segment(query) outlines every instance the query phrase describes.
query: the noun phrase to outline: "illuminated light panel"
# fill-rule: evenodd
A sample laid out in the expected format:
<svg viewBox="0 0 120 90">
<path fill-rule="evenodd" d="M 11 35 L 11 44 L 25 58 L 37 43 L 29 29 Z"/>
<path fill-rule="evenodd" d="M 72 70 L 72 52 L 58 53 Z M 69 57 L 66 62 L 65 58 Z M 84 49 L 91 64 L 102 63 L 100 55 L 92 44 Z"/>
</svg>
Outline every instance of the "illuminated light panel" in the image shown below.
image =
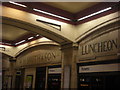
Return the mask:
<svg viewBox="0 0 120 90">
<path fill-rule="evenodd" d="M 12 45 L 9 43 L 5 43 L 3 44 Z"/>
<path fill-rule="evenodd" d="M 41 40 L 39 41 L 51 41 L 51 40 L 45 37 L 43 37 L 39 39 Z"/>
<path fill-rule="evenodd" d="M 14 44 L 16 45 L 20 44 L 26 41 L 24 40 L 21 41 L 17 43 Z"/>
<path fill-rule="evenodd" d="M 40 35 L 38 34 L 35 36 L 38 37 Z"/>
<path fill-rule="evenodd" d="M 104 12 L 109 10 L 113 8 L 111 7 L 109 7 L 107 8 L 94 13 L 87 16 L 83 17 L 77 20 L 79 21 L 83 20 L 87 18 L 91 17 Z"/>
<path fill-rule="evenodd" d="M 17 5 L 23 7 L 28 7 L 22 4 L 17 3 L 12 1 L 9 1 L 9 3 Z"/>
<path fill-rule="evenodd" d="M 46 14 L 52 16 L 63 19 L 68 21 L 72 21 L 70 19 L 56 15 L 51 13 L 47 12 L 37 9 L 34 8 L 33 10 L 38 12 Z"/>
<path fill-rule="evenodd" d="M 12 45 L 13 44 L 2 42 L 0 42 L 0 44 Z"/>
<path fill-rule="evenodd" d="M 34 38 L 35 37 L 29 37 L 28 40 L 30 40 Z"/>
</svg>

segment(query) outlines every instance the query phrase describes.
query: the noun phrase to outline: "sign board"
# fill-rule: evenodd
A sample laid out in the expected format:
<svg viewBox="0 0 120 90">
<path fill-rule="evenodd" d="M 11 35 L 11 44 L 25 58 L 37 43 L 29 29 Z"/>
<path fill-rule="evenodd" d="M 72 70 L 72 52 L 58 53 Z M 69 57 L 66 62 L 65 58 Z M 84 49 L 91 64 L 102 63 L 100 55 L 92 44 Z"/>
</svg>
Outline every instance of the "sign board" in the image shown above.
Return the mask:
<svg viewBox="0 0 120 90">
<path fill-rule="evenodd" d="M 95 65 L 83 66 L 79 66 L 79 73 L 87 73 L 100 72 L 109 72 L 116 71 L 120 71 L 119 66 L 120 68 L 120 63 L 117 63 L 113 64 L 107 64 Z"/>
<path fill-rule="evenodd" d="M 118 43 L 118 32 L 116 29 L 115 31 L 111 31 L 111 32 L 100 35 L 95 36 L 97 37 L 92 38 L 92 36 L 88 38 L 87 38 L 79 43 L 79 49 L 78 56 L 79 60 L 87 60 L 87 58 L 89 59 L 93 59 L 97 57 L 103 57 L 117 54 L 118 48 L 120 47 Z"/>
<path fill-rule="evenodd" d="M 117 49 L 118 45 L 117 47 L 117 39 L 112 39 L 114 40 L 107 40 L 99 42 L 92 43 L 81 46 L 81 51 L 82 55 L 90 54 L 91 53 L 98 53 L 111 51 L 115 49 Z"/>
<path fill-rule="evenodd" d="M 36 51 L 29 53 L 23 56 L 18 57 L 17 61 L 16 62 L 16 66 L 19 67 L 29 65 L 43 64 L 50 63 L 60 63 L 61 61 L 61 51 L 59 50 L 36 50 Z"/>
<path fill-rule="evenodd" d="M 48 74 L 61 74 L 62 72 L 62 68 L 49 68 Z"/>
</svg>

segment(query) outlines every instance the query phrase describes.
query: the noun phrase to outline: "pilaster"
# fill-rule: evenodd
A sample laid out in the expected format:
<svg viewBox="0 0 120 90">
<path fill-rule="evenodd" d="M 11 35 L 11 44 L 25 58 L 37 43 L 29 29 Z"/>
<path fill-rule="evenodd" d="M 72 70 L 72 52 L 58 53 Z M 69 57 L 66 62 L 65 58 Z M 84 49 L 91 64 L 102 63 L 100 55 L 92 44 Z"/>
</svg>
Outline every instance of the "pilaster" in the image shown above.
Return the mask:
<svg viewBox="0 0 120 90">
<path fill-rule="evenodd" d="M 61 48 L 62 54 L 62 70 L 63 68 L 62 75 L 62 86 L 61 87 L 65 89 L 69 89 L 68 90 L 71 88 L 73 89 L 77 88 L 77 69 L 76 60 L 78 47 L 77 43 L 69 43 L 71 44 L 64 45 L 63 44 Z"/>
<path fill-rule="evenodd" d="M 16 73 L 15 68 L 16 58 L 9 58 L 10 64 L 10 69 L 9 69 L 11 77 L 11 88 L 14 88 L 15 86 L 15 81 Z"/>
</svg>

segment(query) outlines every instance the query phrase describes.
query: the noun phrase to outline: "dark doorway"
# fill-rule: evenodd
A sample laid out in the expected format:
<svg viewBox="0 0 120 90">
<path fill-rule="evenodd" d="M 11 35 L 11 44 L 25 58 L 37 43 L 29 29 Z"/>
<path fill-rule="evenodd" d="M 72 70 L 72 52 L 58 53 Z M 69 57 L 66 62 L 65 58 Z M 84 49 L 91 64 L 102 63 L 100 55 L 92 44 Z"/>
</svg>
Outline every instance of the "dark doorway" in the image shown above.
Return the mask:
<svg viewBox="0 0 120 90">
<path fill-rule="evenodd" d="M 48 75 L 48 81 L 47 86 L 48 84 L 47 89 L 50 90 L 60 90 L 61 88 L 61 74 L 52 74 Z"/>
<path fill-rule="evenodd" d="M 90 77 L 92 76 L 80 76 L 79 78 L 78 85 L 78 89 L 85 90 L 83 89 L 92 90 L 104 90 L 104 78 L 103 77 L 95 76 Z"/>
<path fill-rule="evenodd" d="M 46 67 L 40 67 L 36 69 L 36 77 L 35 90 L 45 90 L 45 86 L 46 74 Z"/>
<path fill-rule="evenodd" d="M 120 88 L 119 86 L 120 82 L 120 75 L 118 71 L 117 73 L 115 72 L 117 74 L 113 74 L 115 73 L 113 72 L 109 73 L 97 73 L 83 74 L 79 74 L 78 77 L 78 90 L 86 90 L 84 89 L 91 90 L 113 90 L 117 88 L 119 90 Z"/>
<path fill-rule="evenodd" d="M 20 75 L 16 75 L 15 84 L 15 88 L 18 90 L 20 90 L 20 88 L 21 76 Z"/>
<path fill-rule="evenodd" d="M 120 90 L 120 74 L 118 75 L 114 75 L 106 76 L 105 79 L 105 84 L 106 90 L 108 89 L 111 90 L 117 89 L 115 90 Z"/>
<path fill-rule="evenodd" d="M 16 72 L 15 84 L 15 88 L 18 90 L 22 90 L 23 89 L 24 81 L 24 76 L 25 70 L 23 69 L 20 70 Z"/>
</svg>

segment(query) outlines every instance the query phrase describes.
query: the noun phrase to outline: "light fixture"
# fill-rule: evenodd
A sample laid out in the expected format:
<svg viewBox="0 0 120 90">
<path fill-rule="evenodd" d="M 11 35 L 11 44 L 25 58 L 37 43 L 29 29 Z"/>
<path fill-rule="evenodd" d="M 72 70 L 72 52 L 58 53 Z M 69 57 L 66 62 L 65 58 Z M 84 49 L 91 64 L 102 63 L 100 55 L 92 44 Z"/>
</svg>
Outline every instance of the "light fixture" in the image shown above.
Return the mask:
<svg viewBox="0 0 120 90">
<path fill-rule="evenodd" d="M 17 5 L 23 7 L 28 7 L 25 5 L 21 4 L 11 1 L 9 1 L 9 3 Z"/>
<path fill-rule="evenodd" d="M 40 35 L 38 34 L 35 36 L 38 37 Z"/>
<path fill-rule="evenodd" d="M 17 43 L 14 44 L 16 45 L 20 44 L 26 41 L 24 40 L 21 41 Z"/>
<path fill-rule="evenodd" d="M 35 37 L 29 37 L 28 40 L 30 40 L 34 38 Z"/>
<path fill-rule="evenodd" d="M 8 45 L 12 45 L 9 43 L 4 43 L 4 44 Z"/>
<path fill-rule="evenodd" d="M 113 8 L 111 7 L 107 7 L 109 8 L 106 8 L 97 12 L 91 14 L 86 16 L 79 19 L 77 20 L 79 21 L 83 20 L 87 18 L 91 17 L 104 12 L 109 10 Z"/>
<path fill-rule="evenodd" d="M 12 45 L 12 44 L 4 42 L 0 42 L 0 44 Z"/>
<path fill-rule="evenodd" d="M 63 19 L 69 21 L 70 21 L 70 19 L 60 16 L 54 14 L 44 11 L 37 9 L 33 8 L 33 10 L 38 12 L 46 14 L 52 16 Z"/>
</svg>

